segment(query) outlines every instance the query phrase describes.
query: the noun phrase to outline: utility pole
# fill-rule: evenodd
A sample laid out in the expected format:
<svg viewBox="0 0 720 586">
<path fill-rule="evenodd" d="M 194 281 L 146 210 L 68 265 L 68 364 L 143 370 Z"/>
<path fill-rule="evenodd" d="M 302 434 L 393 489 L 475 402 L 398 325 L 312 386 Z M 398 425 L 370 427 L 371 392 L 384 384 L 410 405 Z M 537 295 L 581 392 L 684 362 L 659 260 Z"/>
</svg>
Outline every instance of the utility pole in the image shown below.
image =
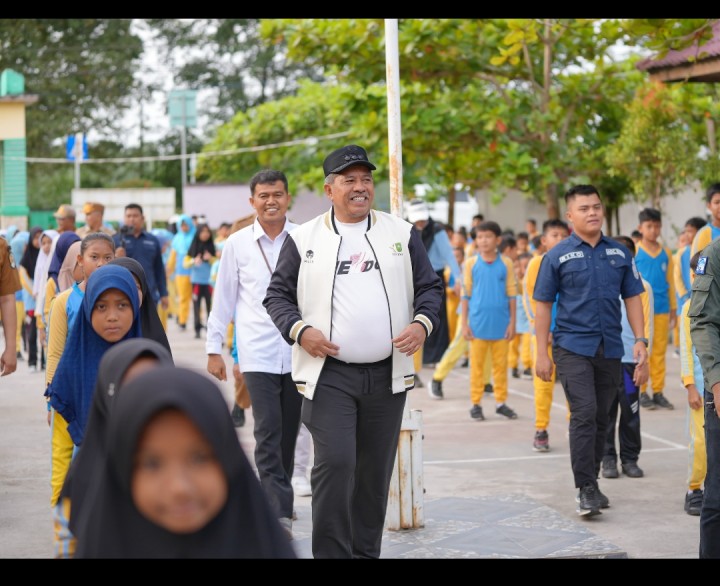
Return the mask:
<svg viewBox="0 0 720 586">
<path fill-rule="evenodd" d="M 180 127 L 181 153 L 181 210 L 184 204 L 184 188 L 187 182 L 187 165 L 186 128 L 195 128 L 197 124 L 196 115 L 196 90 L 171 90 L 168 103 L 168 109 L 170 117 L 171 127 Z"/>
</svg>

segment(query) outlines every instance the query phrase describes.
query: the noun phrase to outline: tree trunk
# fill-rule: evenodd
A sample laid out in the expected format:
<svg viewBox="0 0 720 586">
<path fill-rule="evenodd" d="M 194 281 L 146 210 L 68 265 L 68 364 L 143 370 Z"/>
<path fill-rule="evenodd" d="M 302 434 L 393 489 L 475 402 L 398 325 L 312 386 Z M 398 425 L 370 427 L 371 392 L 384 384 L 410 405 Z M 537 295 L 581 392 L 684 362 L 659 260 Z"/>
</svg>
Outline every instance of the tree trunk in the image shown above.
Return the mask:
<svg viewBox="0 0 720 586">
<path fill-rule="evenodd" d="M 545 198 L 546 202 L 547 219 L 559 219 L 559 205 L 556 191 L 554 186 L 549 186 L 546 190 Z"/>
</svg>

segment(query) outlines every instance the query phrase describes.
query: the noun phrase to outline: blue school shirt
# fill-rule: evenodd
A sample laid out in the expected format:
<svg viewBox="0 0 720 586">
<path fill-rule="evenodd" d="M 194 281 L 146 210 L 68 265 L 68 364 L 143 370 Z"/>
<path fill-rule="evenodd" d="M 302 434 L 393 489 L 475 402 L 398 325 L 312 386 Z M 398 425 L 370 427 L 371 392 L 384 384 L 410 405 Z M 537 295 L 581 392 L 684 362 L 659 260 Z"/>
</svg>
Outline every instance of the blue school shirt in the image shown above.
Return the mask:
<svg viewBox="0 0 720 586">
<path fill-rule="evenodd" d="M 638 242 L 635 262 L 637 267 L 644 279 L 648 281 L 653 291 L 654 301 L 654 311 L 655 315 L 662 314 L 666 314 L 670 312 L 668 275 L 669 263 L 669 255 L 666 247 L 661 247 L 660 251 L 654 256 Z"/>
<path fill-rule="evenodd" d="M 573 232 L 544 255 L 539 271 L 533 297 L 536 301 L 553 302 L 557 299 L 557 311 L 553 337 L 554 344 L 566 350 L 583 356 L 594 357 L 602 342 L 605 357 L 620 359 L 623 355 L 620 297 L 625 298 L 641 294 L 644 289 L 632 255 L 627 248 L 603 235 L 595 248 L 580 238 Z"/>
<path fill-rule="evenodd" d="M 472 276 L 472 289 L 469 295 L 465 296 L 468 301 L 468 323 L 475 338 L 486 340 L 498 340 L 503 339 L 510 320 L 509 299 L 516 296 L 514 290 L 512 295 L 508 296 L 508 272 L 513 270 L 509 260 L 505 262 L 502 255 L 498 254 L 495 260 L 489 264 L 482 259 L 480 255 L 476 255 L 468 260 Z"/>
</svg>

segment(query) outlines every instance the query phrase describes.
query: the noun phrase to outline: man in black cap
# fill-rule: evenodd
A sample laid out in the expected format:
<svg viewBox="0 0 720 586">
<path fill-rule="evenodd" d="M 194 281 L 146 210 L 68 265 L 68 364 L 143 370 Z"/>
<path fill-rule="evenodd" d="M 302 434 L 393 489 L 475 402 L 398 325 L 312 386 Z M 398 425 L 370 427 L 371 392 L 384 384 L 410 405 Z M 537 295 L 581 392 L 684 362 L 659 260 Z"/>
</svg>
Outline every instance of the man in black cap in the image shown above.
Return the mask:
<svg viewBox="0 0 720 586">
<path fill-rule="evenodd" d="M 302 421 L 313 436 L 315 455 L 311 476 L 313 528 L 312 549 L 315 558 L 379 558 L 390 483 L 405 404 L 405 392 L 414 386 L 413 355 L 437 325 L 443 291 L 441 282 L 430 263 L 419 233 L 404 219 L 372 209 L 374 194 L 373 166 L 363 148 L 351 144 L 330 153 L 323 163 L 325 192 L 333 208 L 290 232 L 282 247 L 263 304 L 285 340 L 292 345 L 292 375 L 299 391 L 303 394 Z"/>
</svg>

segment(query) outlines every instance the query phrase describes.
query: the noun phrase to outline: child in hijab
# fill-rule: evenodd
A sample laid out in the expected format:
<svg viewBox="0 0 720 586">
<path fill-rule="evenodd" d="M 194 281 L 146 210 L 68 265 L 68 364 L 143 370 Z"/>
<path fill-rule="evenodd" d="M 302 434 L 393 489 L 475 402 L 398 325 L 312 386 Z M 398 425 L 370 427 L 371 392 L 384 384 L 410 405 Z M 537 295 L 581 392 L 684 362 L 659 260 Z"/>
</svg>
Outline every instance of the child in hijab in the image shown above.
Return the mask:
<svg viewBox="0 0 720 586">
<path fill-rule="evenodd" d="M 34 318 L 36 304 L 34 290 L 34 278 L 37 261 L 40 251 L 40 240 L 43 228 L 35 225 L 29 232 L 28 243 L 20 260 L 18 270 L 21 281 L 24 307 L 25 339 L 28 355 L 28 368 L 37 369 L 38 356 L 37 337 L 37 325 Z"/>
<path fill-rule="evenodd" d="M 74 242 L 82 240 L 75 232 L 63 232 L 57 239 L 48 269 L 43 309 L 43 318 L 47 328 L 49 321 L 50 306 L 57 294 L 61 292 L 58 279 L 60 269 L 70 247 Z"/>
<path fill-rule="evenodd" d="M 87 424 L 83 447 L 72 461 L 61 491 L 56 520 L 59 524 L 60 536 L 55 556 L 65 558 L 74 556 L 75 542 L 72 534 L 83 519 L 84 506 L 93 491 L 97 488 L 100 476 L 106 457 L 106 446 L 105 441 L 108 423 L 111 416 L 115 400 L 123 385 L 142 372 L 156 366 L 170 366 L 174 365 L 172 357 L 165 347 L 156 341 L 142 337 L 127 339 L 114 345 L 105 352 L 99 364 L 98 374 Z"/>
<path fill-rule="evenodd" d="M 24 323 L 25 311 L 23 295 L 23 290 L 21 289 L 15 293 L 16 325 L 16 337 L 17 359 L 19 361 L 25 360 L 20 349 L 25 347 L 23 334 L 24 330 Z M 16 230 L 15 234 L 10 241 L 10 248 L 12 253 L 13 259 L 12 263 L 15 267 L 19 267 L 19 263 L 29 243 L 29 232 Z"/>
<path fill-rule="evenodd" d="M 200 338 L 200 333 L 203 326 L 201 318 L 201 307 L 204 299 L 206 317 L 210 314 L 212 300 L 211 269 L 217 259 L 215 246 L 212 232 L 207 224 L 200 224 L 196 229 L 195 235 L 183 261 L 183 266 L 190 269 L 190 279 L 192 290 L 195 338 Z"/>
<path fill-rule="evenodd" d="M 50 229 L 42 232 L 40 240 L 40 250 L 36 264 L 35 272 L 33 280 L 33 293 L 35 297 L 36 310 L 35 311 L 36 325 L 38 332 L 38 339 L 41 355 L 41 370 L 45 368 L 46 346 L 46 325 L 43 312 L 49 264 L 53 254 L 55 245 L 60 234 L 55 230 Z"/>
<path fill-rule="evenodd" d="M 126 268 L 112 265 L 98 267 L 88 278 L 84 296 L 72 327 L 68 330 L 67 343 L 46 394 L 53 410 L 51 429 L 52 442 L 51 451 L 51 505 L 55 508 L 73 454 L 82 443 L 100 361 L 103 355 L 113 344 L 128 338 L 142 337 L 139 315 L 139 298 L 135 281 L 130 272 Z"/>
<path fill-rule="evenodd" d="M 143 337 L 152 339 L 163 345 L 163 346 L 171 355 L 171 350 L 165 329 L 160 319 L 158 311 L 158 306 L 152 303 L 152 299 L 147 282 L 146 273 L 140 262 L 130 257 L 117 257 L 109 263 L 126 267 L 132 274 L 139 286 L 141 296 L 140 311 L 141 328 Z"/>
<path fill-rule="evenodd" d="M 278 523 L 236 434 L 224 396 L 218 386 L 206 376 L 187 368 L 156 367 L 139 375 L 125 385 L 115 399 L 106 441 L 107 453 L 97 490 L 84 504 L 83 522 L 76 527 L 77 558 L 296 558 L 291 543 Z"/>
<path fill-rule="evenodd" d="M 52 302 L 47 331 L 48 351 L 46 375 L 46 385 L 50 384 L 65 347 L 68 332 L 74 322 L 84 296 L 88 279 L 96 269 L 108 263 L 115 257 L 115 244 L 110 236 L 101 232 L 89 233 L 83 240 L 75 242 L 69 247 L 58 273 L 58 284 L 61 291 Z"/>
<path fill-rule="evenodd" d="M 196 229 L 191 217 L 183 213 L 178 220 L 178 230 L 171 242 L 171 249 L 166 268 L 168 275 L 168 281 L 173 280 L 175 284 L 178 300 L 177 318 L 180 329 L 185 331 L 190 309 L 190 304 L 192 296 L 192 290 L 190 278 L 190 269 L 184 267 L 183 262 L 195 235 Z"/>
</svg>

